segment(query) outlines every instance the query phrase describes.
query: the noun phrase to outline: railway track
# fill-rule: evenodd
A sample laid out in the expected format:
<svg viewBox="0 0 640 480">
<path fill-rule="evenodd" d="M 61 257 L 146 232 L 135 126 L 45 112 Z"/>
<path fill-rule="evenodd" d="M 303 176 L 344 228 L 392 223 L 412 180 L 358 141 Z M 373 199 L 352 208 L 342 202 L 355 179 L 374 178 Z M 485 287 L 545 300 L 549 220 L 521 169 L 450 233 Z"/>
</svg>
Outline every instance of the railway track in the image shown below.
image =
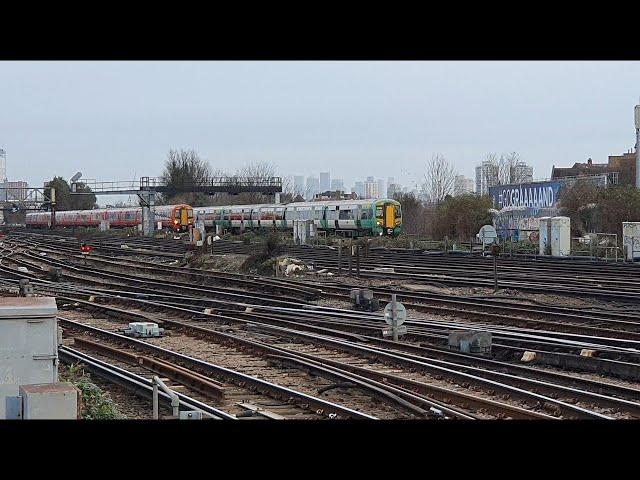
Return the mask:
<svg viewBox="0 0 640 480">
<path fill-rule="evenodd" d="M 398 294 L 400 300 L 405 301 L 405 297 L 415 301 L 405 304 L 409 307 L 418 310 L 441 314 L 448 314 L 494 323 L 514 324 L 524 327 L 533 327 L 539 329 L 546 327 L 557 331 L 576 332 L 582 336 L 586 333 L 602 337 L 609 342 L 612 337 L 632 341 L 635 333 L 631 330 L 638 328 L 637 316 L 610 312 L 598 312 L 593 314 L 571 313 L 570 309 L 558 307 L 546 307 L 527 305 L 518 305 L 511 302 L 502 302 L 490 299 L 461 298 L 430 293 L 426 294 L 373 287 L 382 298 L 389 297 L 392 292 Z M 598 372 L 603 370 L 613 373 L 620 372 L 628 378 L 638 378 L 637 368 L 631 362 L 620 362 L 620 352 L 598 345 L 599 353 L 612 362 L 601 359 L 586 359 L 558 354 L 558 345 L 553 346 L 554 352 L 546 352 L 541 350 L 541 343 L 540 339 L 535 346 L 540 359 L 546 358 L 548 363 L 566 366 L 581 364 L 586 364 L 592 367 L 590 371 Z M 311 293 L 309 288 L 305 293 L 316 295 L 321 291 L 323 295 L 333 295 L 343 300 L 348 298 L 348 286 L 322 284 Z M 204 307 L 213 307 L 220 308 L 220 303 L 191 297 L 182 300 L 184 304 L 196 303 Z M 269 288 L 286 288 L 298 282 L 279 280 L 273 284 L 266 282 Z M 186 274 L 212 278 L 216 273 L 202 271 L 195 274 L 193 269 L 182 269 Z M 433 336 L 428 332 L 412 329 L 411 334 L 426 339 Z M 111 260 L 95 259 L 100 265 L 106 262 L 116 267 L 123 267 L 122 263 Z M 175 275 L 169 267 L 158 267 L 163 274 Z M 613 328 L 593 327 L 593 322 L 610 327 L 620 328 L 620 324 L 625 330 L 617 330 Z M 33 257 L 27 254 L 39 261 L 53 262 L 50 258 Z M 581 353 L 577 345 L 572 345 L 572 353 Z M 532 348 L 530 344 L 518 349 L 521 356 L 525 348 Z M 143 266 L 145 270 L 156 272 L 153 266 Z M 68 264 L 59 264 L 77 270 L 82 269 Z M 580 348 L 593 348 L 592 344 L 582 344 Z M 240 303 L 235 307 L 246 308 L 247 303 Z M 101 275 L 102 271 L 90 269 L 94 274 Z M 536 318 L 552 318 L 553 322 L 536 319 Z M 251 280 L 253 285 L 260 283 L 255 280 Z M 521 313 L 518 318 L 513 312 Z M 300 289 L 306 288 L 298 284 Z"/>
<path fill-rule="evenodd" d="M 327 364 L 335 361 L 331 356 L 342 355 L 341 361 L 334 365 L 348 371 L 358 366 L 360 370 L 356 373 L 363 374 L 367 370 L 370 376 L 383 375 L 389 381 L 390 371 L 381 372 L 371 371 L 371 364 L 382 359 L 387 363 L 409 366 L 409 370 L 393 379 L 399 382 L 412 381 L 411 375 L 420 375 L 410 370 L 424 369 L 463 379 L 482 386 L 500 390 L 502 394 L 528 400 L 534 407 L 555 409 L 564 418 L 607 418 L 609 416 L 554 399 L 554 396 L 562 395 L 572 402 L 578 398 L 601 405 L 608 405 L 612 408 L 630 410 L 632 416 L 637 415 L 636 409 L 640 406 L 633 401 L 587 391 L 559 384 L 557 375 L 554 383 L 467 365 L 425 357 L 403 352 L 392 352 L 388 349 L 371 346 L 367 346 L 346 340 L 338 340 L 333 337 L 252 322 L 243 340 L 239 338 L 237 329 L 231 334 L 200 326 L 203 322 L 165 321 L 162 325 L 197 337 L 204 336 L 215 341 L 232 342 L 264 350 L 276 351 L 284 355 L 311 355 L 307 352 L 293 349 L 287 340 L 287 347 L 267 345 L 248 338 L 255 336 L 255 330 L 262 332 L 269 331 L 277 339 L 289 337 L 307 339 L 306 348 L 314 350 L 310 360 Z M 434 378 L 430 377 L 426 383 L 422 373 L 422 382 L 413 383 L 412 388 L 433 389 Z M 614 386 L 591 381 L 591 389 L 600 390 L 606 387 L 610 390 L 617 390 Z M 358 363 L 351 357 L 350 365 L 343 361 L 347 352 L 352 356 L 356 353 L 359 358 Z M 564 374 L 563 382 L 575 383 L 573 377 Z M 637 398 L 638 391 L 626 389 L 626 394 Z M 174 346 L 178 348 L 182 345 L 186 345 L 186 341 L 180 339 Z M 534 390 L 550 393 L 549 397 Z M 618 389 L 615 393 L 619 395 L 625 389 Z M 527 385 L 530 390 L 522 389 L 522 385 Z M 450 396 L 454 394 L 449 391 L 444 394 Z M 590 382 L 582 382 L 583 386 Z"/>
<path fill-rule="evenodd" d="M 396 408 L 395 418 L 406 416 L 454 418 L 638 418 L 640 391 L 623 385 L 588 379 L 524 365 L 498 359 L 534 350 L 540 358 L 555 356 L 557 364 L 579 358 L 577 350 L 598 349 L 598 358 L 581 358 L 582 369 L 625 369 L 629 378 L 637 378 L 639 355 L 635 315 L 621 312 L 572 312 L 562 307 L 518 304 L 498 299 L 464 298 L 464 308 L 446 296 L 430 292 L 404 293 L 382 287 L 375 293 L 383 298 L 393 292 L 410 298 L 409 307 L 449 308 L 451 317 L 469 316 L 469 320 L 417 319 L 407 322 L 409 333 L 406 340 L 397 344 L 380 338 L 381 316 L 314 305 L 318 295 L 345 300 L 349 286 L 316 283 L 313 287 L 284 279 L 263 279 L 252 275 L 224 274 L 185 267 L 159 265 L 136 257 L 98 254 L 85 265 L 71 246 L 59 248 L 30 239 L 24 241 L 9 239 L 0 250 L 3 285 L 13 289 L 19 278 L 30 278 L 39 292 L 57 295 L 61 309 L 69 305 L 105 315 L 112 324 L 144 319 L 155 321 L 173 332 L 165 341 L 181 338 L 171 349 L 176 350 L 225 344 L 250 351 L 262 360 L 256 371 L 305 370 L 333 380 L 329 391 L 361 389 L 367 398 L 384 399 Z M 446 332 L 472 324 L 478 329 L 493 331 L 497 356 L 491 358 L 449 351 L 445 346 Z M 46 281 L 46 271 L 53 266 L 62 269 L 65 282 Z M 516 313 L 531 323 L 555 315 L 556 322 L 512 326 Z M 496 326 L 495 315 L 511 318 L 512 324 Z M 569 325 L 575 331 L 562 331 L 563 325 Z M 21 272 L 16 266 L 25 266 L 29 272 Z M 273 373 L 273 380 L 281 378 L 282 373 Z M 171 275 L 187 280 L 167 280 Z M 225 282 L 232 283 L 236 288 L 224 287 Z M 240 364 L 251 362 L 247 357 Z"/>
<path fill-rule="evenodd" d="M 539 293 L 547 293 L 582 296 L 637 304 L 640 294 L 636 279 L 640 279 L 640 269 L 634 264 L 603 264 L 604 273 L 594 265 L 581 263 L 569 264 L 539 260 L 508 259 L 500 258 L 498 264 L 499 287 Z M 360 257 L 360 277 L 371 279 L 390 279 L 418 283 L 434 283 L 450 286 L 481 286 L 492 288 L 494 284 L 492 260 L 488 258 L 451 254 L 425 254 L 421 252 L 389 251 L 375 249 Z M 334 273 L 340 271 L 337 247 L 287 246 L 285 250 L 288 255 L 297 257 L 309 263 L 313 262 L 317 269 L 326 269 Z M 237 242 L 220 241 L 215 244 L 215 253 L 249 254 L 253 247 Z M 345 254 L 342 259 L 342 271 L 346 273 L 349 259 Z M 355 274 L 355 257 L 352 261 L 352 273 Z"/>
</svg>

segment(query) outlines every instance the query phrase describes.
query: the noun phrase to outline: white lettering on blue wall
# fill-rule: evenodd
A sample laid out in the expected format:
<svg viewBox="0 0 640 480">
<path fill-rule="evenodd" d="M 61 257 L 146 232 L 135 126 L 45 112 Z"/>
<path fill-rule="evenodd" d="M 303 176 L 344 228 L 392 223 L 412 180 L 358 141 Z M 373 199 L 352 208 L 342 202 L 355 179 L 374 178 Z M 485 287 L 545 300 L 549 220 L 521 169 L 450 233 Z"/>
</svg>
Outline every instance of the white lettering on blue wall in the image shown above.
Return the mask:
<svg viewBox="0 0 640 480">
<path fill-rule="evenodd" d="M 553 207 L 556 200 L 553 186 L 526 186 L 522 185 L 515 187 L 498 187 L 498 194 L 493 196 L 497 202 L 499 208 L 515 206 L 517 207 L 538 208 L 548 208 Z"/>
</svg>

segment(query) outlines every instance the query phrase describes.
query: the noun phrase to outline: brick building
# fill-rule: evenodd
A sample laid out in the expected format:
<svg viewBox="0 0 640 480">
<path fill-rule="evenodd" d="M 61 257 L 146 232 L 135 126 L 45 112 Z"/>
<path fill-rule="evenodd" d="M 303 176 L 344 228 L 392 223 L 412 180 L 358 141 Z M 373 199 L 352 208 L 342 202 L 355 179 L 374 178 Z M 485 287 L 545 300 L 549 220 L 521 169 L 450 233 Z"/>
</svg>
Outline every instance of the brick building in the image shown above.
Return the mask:
<svg viewBox="0 0 640 480">
<path fill-rule="evenodd" d="M 636 153 L 631 151 L 620 155 L 609 155 L 607 163 L 594 163 L 590 157 L 585 163 L 576 163 L 571 167 L 557 167 L 553 166 L 551 177 L 552 180 L 568 177 L 577 177 L 589 175 L 597 175 L 608 174 L 610 179 L 610 183 L 635 186 L 636 174 Z"/>
</svg>

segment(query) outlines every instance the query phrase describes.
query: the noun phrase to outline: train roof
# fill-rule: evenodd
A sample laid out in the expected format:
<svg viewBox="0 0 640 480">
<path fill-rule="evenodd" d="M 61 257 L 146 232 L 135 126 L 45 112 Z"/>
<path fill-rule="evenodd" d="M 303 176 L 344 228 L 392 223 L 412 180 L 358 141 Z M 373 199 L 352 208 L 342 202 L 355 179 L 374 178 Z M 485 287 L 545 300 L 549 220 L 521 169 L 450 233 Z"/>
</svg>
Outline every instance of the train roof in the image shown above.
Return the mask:
<svg viewBox="0 0 640 480">
<path fill-rule="evenodd" d="M 130 207 L 99 208 L 95 209 L 75 210 L 68 210 L 56 211 L 56 213 L 67 214 L 74 214 L 90 212 L 95 213 L 100 213 L 116 211 L 124 211 L 139 210 L 143 207 L 137 206 L 132 206 Z M 178 207 L 184 207 L 193 208 L 187 204 L 174 204 L 172 205 L 155 205 L 154 208 L 157 209 L 159 208 L 164 209 Z M 52 213 L 49 211 L 43 211 L 39 212 L 30 212 L 26 214 L 28 215 L 40 213 Z"/>
<path fill-rule="evenodd" d="M 381 198 L 379 199 L 369 199 L 347 200 L 328 200 L 305 202 L 296 202 L 276 204 L 256 204 L 234 205 L 207 206 L 205 207 L 194 207 L 194 210 L 207 213 L 216 209 L 245 208 L 250 209 L 268 207 L 307 207 L 320 206 L 343 205 L 367 205 L 379 202 L 387 202 L 397 204 L 401 204 L 397 201 L 392 199 Z"/>
</svg>

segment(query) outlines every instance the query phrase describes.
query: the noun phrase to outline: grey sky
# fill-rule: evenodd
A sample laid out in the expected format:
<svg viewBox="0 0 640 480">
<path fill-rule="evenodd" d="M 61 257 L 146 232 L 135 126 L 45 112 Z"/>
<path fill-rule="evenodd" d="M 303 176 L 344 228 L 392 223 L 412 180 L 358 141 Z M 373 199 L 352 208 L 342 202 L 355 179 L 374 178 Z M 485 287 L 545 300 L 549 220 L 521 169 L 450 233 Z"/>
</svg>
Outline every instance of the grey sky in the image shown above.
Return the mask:
<svg viewBox="0 0 640 480">
<path fill-rule="evenodd" d="M 246 162 L 263 160 L 275 162 L 282 174 L 307 176 L 328 169 L 334 177 L 343 177 L 348 189 L 357 178 L 393 176 L 405 185 L 421 179 L 426 161 L 434 153 L 445 154 L 462 174 L 473 177 L 473 167 L 489 152 L 516 151 L 535 168 L 535 177 L 549 177 L 552 164 L 568 166 L 592 156 L 597 163 L 634 146 L 633 108 L 640 95 L 640 62 L 0 62 L 0 146 L 6 149 L 9 180 L 25 179 L 35 186 L 57 174 L 68 178 L 80 169 L 86 178 L 121 180 L 160 175 L 168 148 L 194 148 L 215 167 L 232 170 Z"/>
</svg>

